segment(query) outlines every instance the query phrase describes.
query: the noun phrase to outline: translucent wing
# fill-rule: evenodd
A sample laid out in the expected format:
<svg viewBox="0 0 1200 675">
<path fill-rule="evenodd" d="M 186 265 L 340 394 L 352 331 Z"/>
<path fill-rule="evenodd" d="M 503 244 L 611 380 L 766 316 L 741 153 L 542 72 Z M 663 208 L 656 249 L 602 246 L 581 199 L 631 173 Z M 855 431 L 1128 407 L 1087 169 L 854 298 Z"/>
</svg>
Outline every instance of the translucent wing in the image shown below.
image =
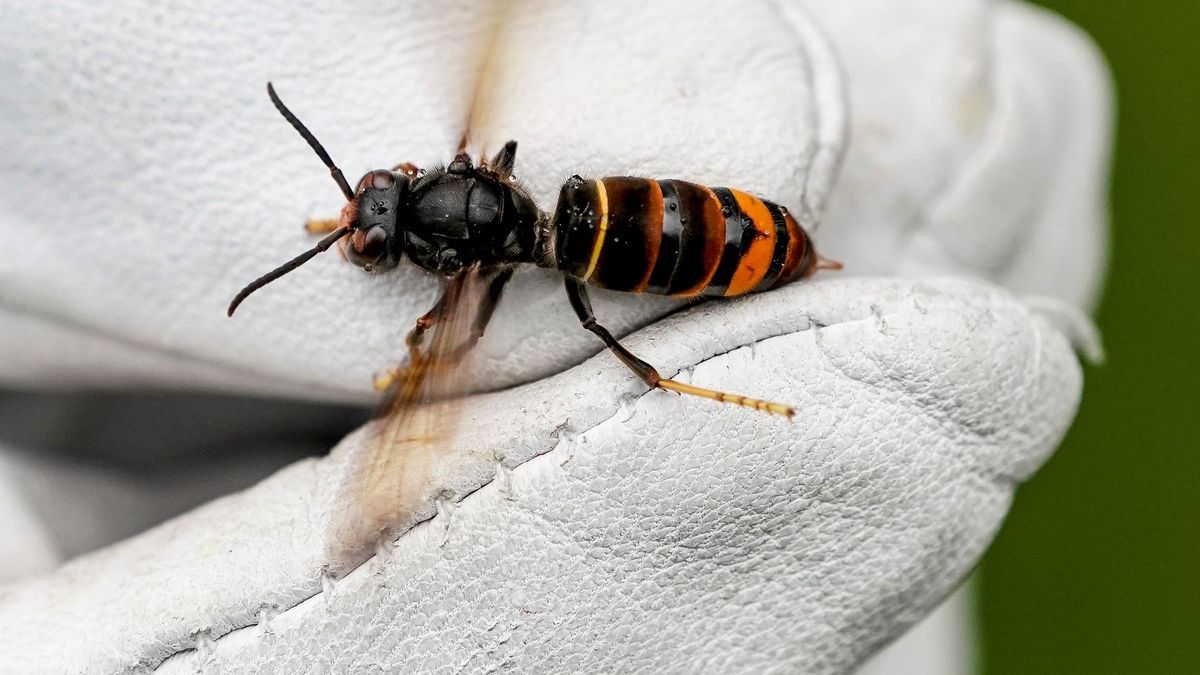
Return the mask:
<svg viewBox="0 0 1200 675">
<path fill-rule="evenodd" d="M 381 414 L 350 454 L 335 500 L 333 521 L 325 553 L 330 573 L 340 577 L 371 556 L 382 542 L 386 542 L 428 515 L 429 503 L 436 496 L 429 477 L 435 459 L 447 451 L 446 443 L 454 433 L 458 407 L 449 397 L 464 390 L 464 359 L 470 357 L 461 347 L 469 341 L 483 311 L 489 315 L 499 295 L 492 282 L 502 275 L 501 287 L 510 272 L 483 272 L 475 266 L 450 279 L 434 316 L 435 320 L 425 347 L 415 354 L 381 406 Z M 517 14 L 518 0 L 497 0 L 479 5 L 488 12 L 477 47 L 478 55 L 458 148 L 460 154 L 481 141 L 476 137 L 490 128 L 500 85 L 499 75 L 504 54 L 509 50 L 510 31 L 506 29 Z M 482 154 L 488 148 L 476 147 Z"/>
<path fill-rule="evenodd" d="M 478 267 L 471 267 L 450 279 L 434 314 L 426 346 L 412 357 L 382 402 L 379 415 L 350 452 L 335 504 L 326 553 L 328 569 L 335 576 L 341 576 L 360 564 L 397 535 L 425 517 L 435 491 L 429 476 L 435 459 L 448 450 L 447 443 L 456 428 L 457 406 L 451 397 L 462 392 L 472 332 L 488 296 L 489 280 L 497 275 L 482 274 Z"/>
<path fill-rule="evenodd" d="M 476 135 L 490 128 L 491 120 L 499 94 L 499 73 L 504 54 L 508 52 L 511 35 L 509 28 L 516 15 L 518 0 L 496 0 L 490 4 L 490 20 L 485 28 L 484 37 L 480 44 L 479 66 L 475 74 L 474 85 L 468 104 L 457 153 L 466 152 L 469 146 L 482 142 Z M 486 157 L 487 147 L 479 147 L 480 157 Z"/>
</svg>

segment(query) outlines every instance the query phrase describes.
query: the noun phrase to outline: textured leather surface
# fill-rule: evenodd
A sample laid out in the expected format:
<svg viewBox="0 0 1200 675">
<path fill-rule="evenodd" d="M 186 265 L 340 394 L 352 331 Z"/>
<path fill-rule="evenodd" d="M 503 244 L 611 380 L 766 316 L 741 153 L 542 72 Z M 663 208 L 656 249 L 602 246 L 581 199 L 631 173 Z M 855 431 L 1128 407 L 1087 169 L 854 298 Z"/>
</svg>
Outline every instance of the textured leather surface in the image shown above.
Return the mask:
<svg viewBox="0 0 1200 675">
<path fill-rule="evenodd" d="M 1055 15 L 1022 3 L 970 0 L 905 2 L 804 0 L 804 5 L 833 42 L 846 74 L 850 143 L 835 192 L 831 196 L 820 243 L 832 252 L 852 251 L 856 274 L 963 274 L 990 280 L 1023 293 L 1046 294 L 1085 308 L 1096 299 L 1106 260 L 1107 178 L 1112 118 L 1111 83 L 1102 57 L 1087 37 Z"/>
<path fill-rule="evenodd" d="M 154 383 L 368 402 L 370 376 L 400 357 L 403 333 L 435 297 L 435 283 L 410 269 L 372 278 L 328 254 L 252 300 L 234 321 L 217 320 L 238 287 L 311 243 L 298 226 L 307 217 L 335 214 L 339 196 L 317 161 L 268 104 L 261 83 L 271 78 L 350 174 L 406 159 L 427 164 L 445 161 L 458 131 L 471 77 L 462 72 L 481 19 L 468 2 L 393 8 L 369 23 L 327 5 L 222 9 L 209 3 L 178 3 L 164 15 L 64 3 L 56 8 L 17 8 L 5 27 L 5 70 L 13 79 L 1 94 L 0 142 L 11 151 L 0 197 L 6 238 L 22 244 L 0 248 L 0 316 L 5 317 L 0 374 L 8 381 L 52 385 Z M 525 25 L 492 130 L 482 135 L 521 140 L 518 171 L 546 206 L 571 173 L 667 175 L 745 187 L 805 212 L 830 206 L 819 235 L 823 249 L 861 274 L 969 274 L 1084 305 L 1093 297 L 1102 265 L 1102 181 L 1108 124 L 1106 83 L 1098 59 L 1076 35 L 1018 6 L 959 0 L 949 2 L 784 3 L 740 2 L 736 20 L 709 21 L 729 8 L 608 3 L 544 3 Z M 595 351 L 591 337 L 576 329 L 556 283 L 529 271 L 512 285 L 524 309 L 502 312 L 481 353 L 479 387 L 488 388 L 555 372 Z M 601 297 L 596 310 L 620 334 L 674 308 L 668 300 Z M 118 31 L 119 50 L 84 57 L 41 44 L 89 37 L 88 31 Z M 387 88 L 362 85 L 364 62 L 389 69 Z M 352 325 L 357 348 L 332 355 Z M 846 163 L 835 195 L 830 188 L 844 146 Z M 332 59 L 329 48 L 347 44 L 355 58 Z M 620 102 L 620 106 L 571 105 L 572 100 Z"/>
<path fill-rule="evenodd" d="M 350 175 L 408 160 L 426 166 L 447 161 L 455 148 L 473 79 L 474 48 L 488 16 L 473 1 L 371 7 L 371 21 L 341 7 L 313 2 L 220 8 L 208 3 L 181 3 L 158 16 L 137 8 L 59 7 L 70 19 L 33 8 L 5 22 L 5 71 L 17 73 L 1 99 L 0 141 L 20 163 L 0 188 L 7 233 L 23 245 L 0 249 L 0 307 L 13 325 L 0 346 L 14 357 L 0 364 L 0 375 L 11 381 L 201 385 L 368 402 L 371 376 L 403 356 L 403 335 L 436 298 L 436 281 L 408 266 L 374 278 L 329 254 L 248 302 L 234 321 L 223 318 L 224 307 L 241 286 L 313 243 L 300 227 L 307 217 L 337 215 L 340 195 L 317 159 L 272 108 L 262 88 L 269 78 Z M 483 141 L 520 140 L 517 175 L 549 209 L 571 174 L 669 176 L 742 187 L 806 213 L 829 190 L 844 139 L 842 87 L 827 44 L 793 12 L 788 21 L 764 1 L 740 3 L 735 20 L 712 21 L 730 9 L 682 1 L 653 3 L 538 3 L 517 26 L 500 71 L 501 95 Z M 579 330 L 558 283 L 541 271 L 526 271 L 509 287 L 516 311 L 501 312 L 480 351 L 477 386 L 491 388 L 559 371 L 595 352 L 594 337 Z M 70 54 L 46 53 L 38 41 L 84 39 L 61 31 L 130 27 L 107 60 L 82 63 Z M 600 297 L 596 310 L 621 334 L 677 307 L 671 300 Z M 63 190 L 62 176 L 70 176 L 70 214 L 51 207 Z M 68 246 L 60 229 L 64 215 L 88 226 L 71 228 Z M 331 347 L 346 343 L 350 326 L 356 348 L 331 355 Z M 88 344 L 64 360 L 58 343 Z"/>
<path fill-rule="evenodd" d="M 1102 272 L 1109 90 L 1101 63 L 1089 44 L 1061 22 L 1019 5 L 978 0 L 843 3 L 784 0 L 698 7 L 697 3 L 544 3 L 518 26 L 524 44 L 502 73 L 508 101 L 491 116 L 494 136 L 519 138 L 518 173 L 546 205 L 571 173 L 668 175 L 743 187 L 775 198 L 820 225 L 820 248 L 849 265 L 842 276 L 736 303 L 706 305 L 637 331 L 629 345 L 668 372 L 801 405 L 794 425 L 643 389 L 605 353 L 572 368 L 597 349 L 567 308 L 558 283 L 538 271 L 519 275 L 481 347 L 480 389 L 531 383 L 473 399 L 469 424 L 424 491 L 406 496 L 414 521 L 437 513 L 436 497 L 468 497 L 402 537 L 395 551 L 331 586 L 320 578 L 337 477 L 355 436 L 327 460 L 300 462 L 259 484 L 45 576 L 0 587 L 0 653 L 15 672 L 110 672 L 167 661 L 163 672 L 339 671 L 415 666 L 443 672 L 519 666 L 535 670 L 846 671 L 921 617 L 961 580 L 990 540 L 1018 484 L 1046 458 L 1073 417 L 1080 377 L 1065 334 L 1087 335 L 1073 308 L 1090 304 Z M 397 357 L 403 332 L 433 300 L 434 284 L 408 269 L 372 279 L 329 254 L 250 301 L 232 322 L 222 308 L 239 285 L 306 246 L 301 220 L 336 212 L 338 196 L 321 167 L 266 102 L 261 83 L 270 78 L 350 174 L 400 161 L 443 162 L 454 143 L 471 77 L 464 67 L 482 24 L 473 2 L 371 7 L 371 16 L 320 3 L 228 7 L 187 2 L 157 11 L 69 3 L 12 10 L 3 25 L 0 139 L 7 151 L 0 200 L 0 254 L 0 379 L 42 387 L 147 384 L 285 394 L 320 401 L 370 401 L 369 376 Z M 621 334 L 676 308 L 666 301 L 599 294 L 596 312 Z M 28 543 L 30 570 L 56 554 L 44 524 L 23 505 L 2 503 L 10 536 Z M 969 276 L 1049 299 L 1020 301 L 987 284 L 911 279 L 939 273 Z"/>
<path fill-rule="evenodd" d="M 937 603 L 973 566 L 1007 509 L 1013 490 L 1055 447 L 1076 406 L 1081 376 L 1070 346 L 1058 330 L 1001 292 L 956 280 L 912 282 L 862 279 L 800 285 L 718 309 L 701 306 L 631 335 L 629 346 L 691 381 L 784 398 L 804 411 L 794 423 L 658 392 L 645 393 L 612 358 L 602 354 L 560 375 L 469 401 L 455 448 L 434 469 L 429 491 L 460 502 L 401 537 L 395 549 L 322 591 L 325 534 L 341 462 L 362 438 L 352 435 L 326 460 L 298 463 L 247 492 L 225 498 L 138 537 L 75 561 L 53 575 L 6 588 L 0 608 L 0 653 L 15 654 L 17 671 L 52 662 L 66 671 L 106 672 L 157 661 L 196 644 L 196 632 L 215 637 L 257 621 L 264 607 L 292 608 L 270 622 L 270 636 L 252 628 L 218 642 L 206 667 L 214 672 L 403 669 L 445 672 L 510 666 L 554 673 L 630 669 L 756 671 L 769 666 L 832 672 L 848 668 Z M 37 636 L 86 634 L 89 639 L 66 644 Z M 438 508 L 430 502 L 416 516 L 430 517 Z"/>
</svg>

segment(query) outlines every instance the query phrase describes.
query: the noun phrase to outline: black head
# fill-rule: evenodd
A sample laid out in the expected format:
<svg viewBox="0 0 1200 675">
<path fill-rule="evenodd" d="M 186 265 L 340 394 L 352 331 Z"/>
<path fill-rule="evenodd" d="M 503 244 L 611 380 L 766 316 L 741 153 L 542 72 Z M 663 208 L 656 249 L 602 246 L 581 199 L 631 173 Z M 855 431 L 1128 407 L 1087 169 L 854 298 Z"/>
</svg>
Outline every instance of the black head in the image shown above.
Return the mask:
<svg viewBox="0 0 1200 675">
<path fill-rule="evenodd" d="M 349 235 L 349 241 L 343 248 L 347 258 L 367 270 L 377 270 L 393 267 L 401 257 L 403 248 L 397 235 L 398 210 L 412 178 L 406 173 L 380 170 L 369 172 L 360 180 L 356 189 L 351 189 L 343 174 L 317 139 L 280 100 L 272 85 L 268 82 L 267 89 L 270 99 L 281 114 L 306 141 L 326 166 L 348 201 L 342 210 L 338 228 L 319 242 L 316 246 L 250 283 L 235 296 L 227 311 L 230 317 L 245 298 L 260 288 L 297 268 Z"/>
<path fill-rule="evenodd" d="M 408 176 L 402 173 L 383 170 L 377 170 L 368 173 L 360 180 L 354 196 L 343 209 L 342 224 L 350 230 L 349 240 L 343 250 L 348 260 L 368 271 L 380 271 L 392 268 L 398 263 L 403 252 L 402 239 L 398 232 L 398 217 L 402 203 L 408 195 L 410 180 Z"/>
<path fill-rule="evenodd" d="M 474 167 L 468 155 L 460 153 L 448 167 L 421 175 L 408 164 L 396 171 L 378 170 L 365 174 L 353 190 L 317 139 L 283 104 L 269 83 L 267 92 L 276 107 L 323 161 L 348 200 L 339 217 L 338 228 L 313 248 L 247 285 L 234 299 L 227 310 L 230 316 L 248 295 L 293 270 L 348 236 L 342 250 L 350 261 L 368 271 L 380 271 L 392 268 L 406 255 L 419 266 L 448 276 L 474 263 L 510 263 L 531 261 L 537 221 L 543 216 L 529 196 L 512 182 L 511 173 L 517 143 L 509 141 L 488 166 Z"/>
</svg>

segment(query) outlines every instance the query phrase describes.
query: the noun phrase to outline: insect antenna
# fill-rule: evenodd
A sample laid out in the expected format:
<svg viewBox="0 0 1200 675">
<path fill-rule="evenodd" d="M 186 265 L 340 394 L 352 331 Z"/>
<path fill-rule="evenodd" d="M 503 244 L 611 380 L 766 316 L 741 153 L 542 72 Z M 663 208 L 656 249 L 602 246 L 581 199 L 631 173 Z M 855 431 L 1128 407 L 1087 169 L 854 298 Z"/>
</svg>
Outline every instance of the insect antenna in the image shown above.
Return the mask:
<svg viewBox="0 0 1200 675">
<path fill-rule="evenodd" d="M 312 248 L 250 283 L 237 294 L 227 309 L 227 315 L 232 317 L 238 306 L 251 294 L 264 286 L 301 266 L 320 253 L 326 250 L 337 241 L 353 231 L 353 226 L 342 226 L 323 239 Z M 268 95 L 278 111 L 304 139 L 327 167 L 331 175 L 348 201 L 353 201 L 355 194 L 341 170 L 336 166 L 323 146 L 307 128 L 283 103 L 275 91 L 272 83 L 268 82 L 267 87 Z"/>
<path fill-rule="evenodd" d="M 267 91 L 272 102 L 280 113 L 296 130 L 310 146 L 330 171 L 330 173 L 348 201 L 353 199 L 354 192 L 341 171 L 334 163 L 327 152 L 316 138 L 305 126 L 283 103 L 274 90 L 272 83 L 268 82 Z"/>
<path fill-rule="evenodd" d="M 347 226 L 338 229 L 317 243 L 315 247 L 303 253 L 277 268 L 253 281 L 240 291 L 232 301 L 227 310 L 227 315 L 231 317 L 239 305 L 251 294 L 262 287 L 299 267 L 318 254 L 326 250 L 337 241 L 351 232 L 352 228 Z"/>
</svg>

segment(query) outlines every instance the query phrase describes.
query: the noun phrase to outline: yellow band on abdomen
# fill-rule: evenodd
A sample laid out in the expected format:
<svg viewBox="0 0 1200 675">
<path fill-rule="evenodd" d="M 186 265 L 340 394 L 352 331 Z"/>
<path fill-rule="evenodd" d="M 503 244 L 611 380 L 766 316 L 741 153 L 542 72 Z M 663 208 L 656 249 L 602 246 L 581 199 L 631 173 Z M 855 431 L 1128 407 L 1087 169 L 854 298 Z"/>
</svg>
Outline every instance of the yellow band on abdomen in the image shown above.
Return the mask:
<svg viewBox="0 0 1200 675">
<path fill-rule="evenodd" d="M 597 207 L 600 215 L 598 230 L 588 266 L 581 280 L 587 281 L 596 269 L 605 238 L 608 225 L 608 211 L 607 194 L 602 180 L 595 181 L 597 193 Z"/>
</svg>

